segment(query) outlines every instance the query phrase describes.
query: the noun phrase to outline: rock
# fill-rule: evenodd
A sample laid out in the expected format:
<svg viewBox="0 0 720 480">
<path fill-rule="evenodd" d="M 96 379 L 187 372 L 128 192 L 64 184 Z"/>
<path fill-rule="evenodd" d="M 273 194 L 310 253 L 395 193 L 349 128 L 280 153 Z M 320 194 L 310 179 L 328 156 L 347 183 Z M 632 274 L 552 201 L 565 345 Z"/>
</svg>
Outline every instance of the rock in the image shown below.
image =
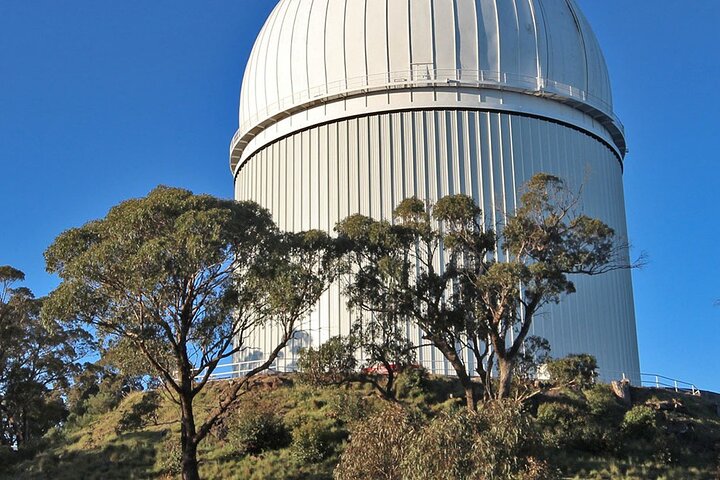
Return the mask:
<svg viewBox="0 0 720 480">
<path fill-rule="evenodd" d="M 625 406 L 630 407 L 632 406 L 632 403 L 630 387 L 630 381 L 624 379 L 620 381 L 612 381 L 611 386 L 612 390 L 615 395 Z"/>
</svg>

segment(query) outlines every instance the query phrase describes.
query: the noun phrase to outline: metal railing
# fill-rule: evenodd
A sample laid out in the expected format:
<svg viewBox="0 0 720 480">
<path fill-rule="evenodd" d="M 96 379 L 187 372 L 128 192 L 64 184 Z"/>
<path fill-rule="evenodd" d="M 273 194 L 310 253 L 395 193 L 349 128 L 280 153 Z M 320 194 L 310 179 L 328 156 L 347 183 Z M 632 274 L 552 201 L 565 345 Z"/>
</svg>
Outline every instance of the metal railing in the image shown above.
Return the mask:
<svg viewBox="0 0 720 480">
<path fill-rule="evenodd" d="M 561 82 L 543 77 L 484 70 L 421 68 L 421 69 L 397 71 L 356 77 L 331 82 L 290 95 L 257 111 L 250 117 L 244 118 L 238 130 L 232 139 L 231 148 L 235 146 L 246 133 L 264 121 L 286 111 L 305 104 L 321 101 L 337 96 L 349 96 L 374 90 L 426 87 L 430 86 L 490 88 L 516 91 L 536 95 L 575 101 L 591 106 L 613 120 L 620 131 L 624 133 L 624 127 L 618 117 L 614 114 L 612 105 L 603 99 L 577 87 Z"/>
<path fill-rule="evenodd" d="M 700 391 L 695 384 L 657 374 L 641 373 L 641 378 L 642 386 L 659 389 L 669 390 L 673 390 L 676 392 L 689 392 L 693 395 L 699 395 Z"/>
<path fill-rule="evenodd" d="M 225 380 L 230 380 L 244 377 L 248 373 L 266 361 L 267 360 L 262 359 L 260 360 L 244 361 L 218 365 L 209 377 L 210 381 Z M 195 379 L 200 381 L 205 375 L 207 370 L 205 369 L 196 374 Z M 272 363 L 268 368 L 268 370 L 273 370 L 277 367 L 276 363 Z"/>
<path fill-rule="evenodd" d="M 653 373 L 640 373 L 641 386 L 651 388 L 674 391 L 678 393 L 682 392 L 689 393 L 693 395 L 700 395 L 700 390 L 695 384 L 681 380 Z M 249 372 L 266 361 L 265 359 L 257 360 L 240 362 L 218 365 L 215 370 L 210 376 L 210 381 L 225 380 L 230 380 L 243 377 Z M 453 368 L 444 360 L 423 361 L 419 364 L 436 372 L 441 371 L 446 375 L 451 376 L 456 376 Z M 626 374 L 622 372 L 612 372 L 604 371 L 604 373 L 611 373 L 618 376 L 618 378 L 623 380 L 628 378 Z M 204 377 L 204 370 L 195 375 L 198 380 Z M 268 369 L 272 371 L 277 368 L 277 364 L 273 362 Z M 470 371 L 471 376 L 476 376 L 474 371 Z"/>
</svg>

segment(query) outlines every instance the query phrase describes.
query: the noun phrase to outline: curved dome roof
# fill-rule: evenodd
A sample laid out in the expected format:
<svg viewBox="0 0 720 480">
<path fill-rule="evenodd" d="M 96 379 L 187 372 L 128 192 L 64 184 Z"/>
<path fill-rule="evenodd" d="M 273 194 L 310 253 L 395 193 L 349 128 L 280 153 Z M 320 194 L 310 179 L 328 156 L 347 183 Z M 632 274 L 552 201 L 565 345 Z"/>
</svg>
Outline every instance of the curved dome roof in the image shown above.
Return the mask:
<svg viewBox="0 0 720 480">
<path fill-rule="evenodd" d="M 243 80 L 240 103 L 240 128 L 233 142 L 233 147 L 251 130 L 269 118 L 303 104 L 335 98 L 370 87 L 385 88 L 431 80 L 449 85 L 453 82 L 472 82 L 483 88 L 513 89 L 562 100 L 572 99 L 576 108 L 588 105 L 612 119 L 612 95 L 606 63 L 594 33 L 574 0 L 280 0 L 262 29 L 250 56 Z"/>
</svg>

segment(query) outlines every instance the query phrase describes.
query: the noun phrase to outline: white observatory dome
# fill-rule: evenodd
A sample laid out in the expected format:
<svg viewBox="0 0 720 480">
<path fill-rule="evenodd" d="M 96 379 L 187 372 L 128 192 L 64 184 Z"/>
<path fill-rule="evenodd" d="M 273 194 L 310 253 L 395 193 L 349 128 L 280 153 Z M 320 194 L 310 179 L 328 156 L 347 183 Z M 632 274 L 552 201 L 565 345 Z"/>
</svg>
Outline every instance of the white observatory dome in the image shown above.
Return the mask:
<svg viewBox="0 0 720 480">
<path fill-rule="evenodd" d="M 446 195 L 469 194 L 485 214 L 484 221 L 495 229 L 501 228 L 504 214 L 516 209 L 524 186 L 535 173 L 545 172 L 563 178 L 571 190 L 583 192 L 577 209 L 612 226 L 620 243 L 628 242 L 622 173 L 626 146 L 623 127 L 614 114 L 607 66 L 595 36 L 574 0 L 280 0 L 259 35 L 248 62 L 242 85 L 239 128 L 231 142 L 230 159 L 237 200 L 251 200 L 269 209 L 279 228 L 288 231 L 322 230 L 332 234 L 335 224 L 353 213 L 391 221 L 393 209 L 403 199 L 414 196 L 432 203 Z M 596 355 L 604 380 L 626 376 L 638 383 L 640 373 L 631 276 L 629 270 L 617 270 L 601 276 L 573 278 L 578 291 L 558 304 L 548 305 L 533 324 L 532 333 L 550 340 L 554 357 L 581 352 Z M 299 348 L 319 345 L 336 335 L 347 335 L 358 314 L 347 307 L 340 282 L 335 282 L 323 296 L 277 364 L 279 370 L 294 370 Z M 262 360 L 274 347 L 280 327 L 269 326 L 251 337 L 252 356 L 237 361 Z M 453 369 L 439 351 L 425 345 L 417 350 L 417 361 L 434 373 L 449 374 Z M 417 346 L 425 344 L 418 325 L 407 324 L 405 336 Z M 475 361 L 469 352 L 462 352 L 467 366 Z"/>
<path fill-rule="evenodd" d="M 297 128 L 297 120 L 272 134 L 258 135 L 284 118 L 315 106 L 376 92 L 432 86 L 438 89 L 464 87 L 526 93 L 554 99 L 587 113 L 606 128 L 619 154 L 624 155 L 625 145 L 621 123 L 613 116 L 611 86 L 604 57 L 592 29 L 573 0 L 280 0 L 259 35 L 248 62 L 243 81 L 240 103 L 240 126 L 231 146 L 233 170 L 259 148 Z M 362 113 L 418 107 L 402 98 L 387 98 L 384 105 L 376 103 L 361 106 Z M 440 108 L 479 102 L 475 99 L 453 95 L 449 98 L 438 98 L 433 108 Z M 344 111 L 335 113 L 336 119 L 358 114 L 358 106 L 344 106 Z M 328 114 L 326 110 L 321 117 L 326 122 Z M 311 120 L 303 128 L 317 123 Z"/>
</svg>

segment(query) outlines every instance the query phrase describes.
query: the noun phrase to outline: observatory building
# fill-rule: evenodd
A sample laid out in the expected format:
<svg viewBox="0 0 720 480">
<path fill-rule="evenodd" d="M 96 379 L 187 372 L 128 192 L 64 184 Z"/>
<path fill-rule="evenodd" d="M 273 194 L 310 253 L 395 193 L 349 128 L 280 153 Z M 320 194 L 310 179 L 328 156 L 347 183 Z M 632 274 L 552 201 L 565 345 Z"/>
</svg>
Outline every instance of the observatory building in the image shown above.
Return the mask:
<svg viewBox="0 0 720 480">
<path fill-rule="evenodd" d="M 413 196 L 433 202 L 446 195 L 462 193 L 472 196 L 493 223 L 500 224 L 502 212 L 513 212 L 524 184 L 539 171 L 561 176 L 575 191 L 582 185 L 582 212 L 607 222 L 624 241 L 627 236 L 622 175 L 626 143 L 622 125 L 613 112 L 611 87 L 604 57 L 594 33 L 574 0 L 280 0 L 262 29 L 249 58 L 242 85 L 238 129 L 231 143 L 230 153 L 236 200 L 253 200 L 270 210 L 280 228 L 292 231 L 319 229 L 331 232 L 338 221 L 355 212 L 387 220 L 400 200 Z M 554 357 L 572 353 L 590 353 L 596 356 L 604 379 L 624 374 L 639 382 L 639 362 L 630 271 L 622 270 L 595 277 L 576 278 L 577 292 L 537 316 L 532 333 L 549 339 Z M 301 343 L 319 345 L 334 335 L 349 333 L 351 319 L 338 285 L 333 285 L 303 328 Z M 418 361 L 437 374 L 453 371 L 439 352 L 429 347 L 418 352 Z M 271 327 L 251 339 L 260 355 L 272 349 L 279 335 Z M 287 349 L 277 368 L 292 369 L 297 349 Z M 408 337 L 419 345 L 421 332 L 408 326 Z"/>
</svg>

